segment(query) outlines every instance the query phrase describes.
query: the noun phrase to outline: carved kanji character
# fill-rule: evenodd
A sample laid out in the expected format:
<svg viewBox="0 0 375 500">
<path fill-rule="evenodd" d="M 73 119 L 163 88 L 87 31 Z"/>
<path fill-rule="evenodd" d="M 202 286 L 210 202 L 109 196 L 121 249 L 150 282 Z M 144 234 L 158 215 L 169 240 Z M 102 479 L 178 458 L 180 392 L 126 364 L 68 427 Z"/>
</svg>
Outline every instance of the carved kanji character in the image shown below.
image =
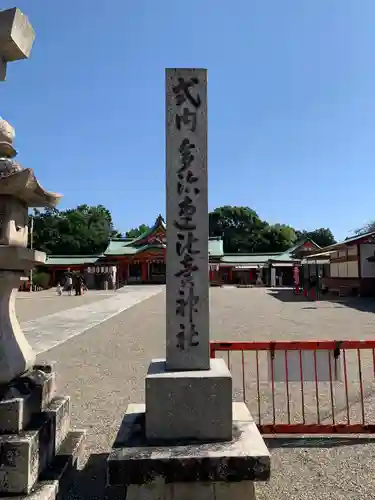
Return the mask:
<svg viewBox="0 0 375 500">
<path fill-rule="evenodd" d="M 179 76 L 178 81 L 178 85 L 174 86 L 172 89 L 176 96 L 176 102 L 179 106 L 188 100 L 195 108 L 199 108 L 201 104 L 201 99 L 198 93 L 195 99 L 190 92 L 190 88 L 195 86 L 195 85 L 199 84 L 199 79 L 194 77 L 189 80 L 185 81 L 185 79 Z"/>
<path fill-rule="evenodd" d="M 186 126 L 191 125 L 190 131 L 195 133 L 197 122 L 197 116 L 195 112 L 191 112 L 188 108 L 184 108 L 183 111 L 182 115 L 176 115 L 176 126 L 178 130 L 181 130 L 181 126 L 182 124 Z"/>
<path fill-rule="evenodd" d="M 199 239 L 194 237 L 194 233 L 190 231 L 186 235 L 183 233 L 179 233 L 178 232 L 177 237 L 179 241 L 176 242 L 176 251 L 179 257 L 180 256 L 181 256 L 186 252 L 192 255 L 200 253 L 199 250 L 194 250 L 193 248 L 193 244 L 199 241 Z"/>
</svg>

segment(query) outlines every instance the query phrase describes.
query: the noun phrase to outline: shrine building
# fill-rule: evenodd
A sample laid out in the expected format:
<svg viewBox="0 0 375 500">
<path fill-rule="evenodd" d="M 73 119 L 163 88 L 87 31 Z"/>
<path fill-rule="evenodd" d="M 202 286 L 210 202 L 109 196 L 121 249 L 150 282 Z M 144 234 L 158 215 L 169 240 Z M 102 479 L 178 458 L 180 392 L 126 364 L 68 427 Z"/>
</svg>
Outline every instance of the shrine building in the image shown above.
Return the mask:
<svg viewBox="0 0 375 500">
<path fill-rule="evenodd" d="M 341 295 L 359 295 L 363 297 L 370 296 L 375 296 L 375 231 L 348 238 L 341 242 L 331 245 L 309 255 L 307 259 L 310 263 L 316 259 L 323 258 L 328 259 L 328 265 L 329 269 L 325 276 L 321 279 L 322 286 L 333 292 L 337 292 Z"/>
<path fill-rule="evenodd" d="M 110 288 L 113 281 L 117 288 L 129 284 L 163 284 L 166 280 L 166 226 L 162 216 L 159 216 L 152 227 L 143 234 L 136 238 L 119 238 L 111 239 L 105 251 L 101 255 L 69 256 L 49 255 L 43 268 L 51 275 L 50 285 L 54 286 L 59 282 L 63 282 L 65 273 L 75 271 L 84 274 L 87 287 L 93 289 L 104 289 L 106 281 Z M 293 282 L 293 268 L 302 264 L 310 254 L 319 251 L 320 247 L 311 240 L 305 239 L 300 241 L 287 251 L 269 254 L 263 253 L 245 253 L 230 254 L 224 253 L 223 240 L 219 237 L 210 237 L 208 242 L 209 252 L 209 275 L 211 284 L 231 284 L 244 285 L 255 284 L 292 286 Z"/>
</svg>

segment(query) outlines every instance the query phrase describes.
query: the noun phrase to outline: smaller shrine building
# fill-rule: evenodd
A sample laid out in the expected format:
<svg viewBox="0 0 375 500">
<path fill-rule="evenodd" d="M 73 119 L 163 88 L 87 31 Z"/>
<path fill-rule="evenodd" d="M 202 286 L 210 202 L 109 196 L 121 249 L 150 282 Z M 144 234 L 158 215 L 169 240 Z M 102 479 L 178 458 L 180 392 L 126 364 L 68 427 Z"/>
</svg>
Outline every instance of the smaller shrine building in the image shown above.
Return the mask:
<svg viewBox="0 0 375 500">
<path fill-rule="evenodd" d="M 329 246 L 308 256 L 308 262 L 313 262 L 314 259 L 324 258 L 328 259 L 329 265 L 329 269 L 325 276 L 321 279 L 321 285 L 330 291 L 337 292 L 341 295 L 359 295 L 363 297 L 370 296 L 375 296 L 375 231 L 348 238 L 341 242 Z"/>
<path fill-rule="evenodd" d="M 53 287 L 59 282 L 63 282 L 66 272 L 79 272 L 84 274 L 86 283 L 89 289 L 101 289 L 115 285 L 117 288 L 129 284 L 163 284 L 166 280 L 166 267 L 165 263 L 166 249 L 166 226 L 163 218 L 159 216 L 152 227 L 143 234 L 134 239 L 124 238 L 111 239 L 106 250 L 100 255 L 67 256 L 49 255 L 43 268 L 51 275 L 50 283 Z M 230 254 L 224 253 L 223 240 L 219 237 L 210 237 L 208 242 L 209 250 L 209 275 L 211 284 L 226 284 L 245 285 L 254 284 L 270 286 L 293 286 L 293 269 L 297 266 L 301 266 L 307 256 L 320 250 L 319 246 L 311 240 L 307 239 L 301 240 L 285 252 L 271 253 Z"/>
</svg>

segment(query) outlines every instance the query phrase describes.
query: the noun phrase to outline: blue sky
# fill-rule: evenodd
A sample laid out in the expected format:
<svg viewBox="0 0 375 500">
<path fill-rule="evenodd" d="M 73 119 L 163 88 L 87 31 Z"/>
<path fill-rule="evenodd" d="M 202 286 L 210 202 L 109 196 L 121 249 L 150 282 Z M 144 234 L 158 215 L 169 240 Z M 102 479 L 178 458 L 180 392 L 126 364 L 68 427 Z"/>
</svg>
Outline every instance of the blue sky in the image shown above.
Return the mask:
<svg viewBox="0 0 375 500">
<path fill-rule="evenodd" d="M 375 0 L 161 0 L 63 1 L 19 0 L 17 4 L 28 16 L 36 31 L 36 40 L 30 60 L 9 64 L 8 80 L 0 85 L 0 114 L 16 125 L 18 157 L 24 166 L 33 167 L 45 188 L 64 193 L 62 208 L 84 203 L 105 205 L 111 210 L 116 227 L 123 231 L 143 223 L 152 223 L 165 206 L 164 176 L 165 162 L 164 133 L 164 71 L 166 67 L 205 67 L 209 73 L 209 199 L 210 209 L 223 205 L 246 205 L 256 210 L 262 218 L 274 223 L 288 223 L 297 228 L 330 227 L 337 238 L 344 238 L 354 229 L 374 218 L 375 154 Z"/>
</svg>

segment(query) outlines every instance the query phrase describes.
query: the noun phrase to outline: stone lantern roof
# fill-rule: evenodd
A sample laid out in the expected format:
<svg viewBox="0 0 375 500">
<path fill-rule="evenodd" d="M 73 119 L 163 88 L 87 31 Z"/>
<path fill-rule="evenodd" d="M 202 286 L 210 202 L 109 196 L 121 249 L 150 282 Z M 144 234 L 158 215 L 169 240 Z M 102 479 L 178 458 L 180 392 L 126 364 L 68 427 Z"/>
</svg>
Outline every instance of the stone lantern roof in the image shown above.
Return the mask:
<svg viewBox="0 0 375 500">
<path fill-rule="evenodd" d="M 57 205 L 62 195 L 47 191 L 39 184 L 34 173 L 33 169 L 24 168 L 13 158 L 18 154 L 14 148 L 13 143 L 15 136 L 15 129 L 5 120 L 0 117 L 0 195 L 8 195 L 19 199 L 28 207 L 53 207 Z"/>
</svg>

